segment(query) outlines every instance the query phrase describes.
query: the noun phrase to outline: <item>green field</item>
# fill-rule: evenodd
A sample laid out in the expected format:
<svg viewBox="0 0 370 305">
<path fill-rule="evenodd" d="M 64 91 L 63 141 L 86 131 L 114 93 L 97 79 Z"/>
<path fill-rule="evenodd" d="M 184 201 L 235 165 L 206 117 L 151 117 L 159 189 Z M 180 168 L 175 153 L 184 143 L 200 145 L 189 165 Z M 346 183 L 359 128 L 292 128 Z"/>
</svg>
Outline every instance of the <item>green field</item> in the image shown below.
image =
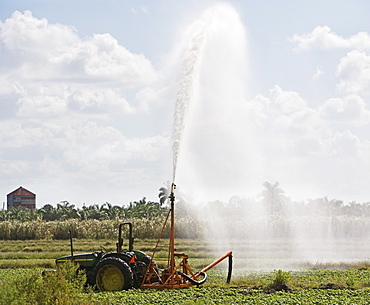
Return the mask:
<svg viewBox="0 0 370 305">
<path fill-rule="evenodd" d="M 134 290 L 119 292 L 94 292 L 83 287 L 84 279 L 75 280 L 74 270 L 62 271 L 45 278 L 40 275 L 45 268 L 55 268 L 54 259 L 60 256 L 70 254 L 69 240 L 9 240 L 0 242 L 0 304 L 184 304 L 370 304 L 370 264 L 366 261 L 349 264 L 313 265 L 307 265 L 306 270 L 296 271 L 278 271 L 273 269 L 266 271 L 254 271 L 250 269 L 241 268 L 240 258 L 234 257 L 237 263 L 230 285 L 226 284 L 227 262 L 223 263 L 208 272 L 208 281 L 200 288 L 191 288 L 179 290 L 158 291 L 154 290 Z M 189 262 L 193 270 L 198 270 L 213 261 L 216 257 L 213 253 L 214 245 L 198 240 L 176 239 L 178 251 L 189 254 Z M 114 252 L 116 240 L 74 239 L 74 249 L 76 253 L 89 252 L 101 249 Z M 156 240 L 136 240 L 135 247 L 146 252 L 151 256 Z M 161 250 L 157 253 L 155 258 L 160 267 L 165 265 L 167 258 L 166 245 L 163 243 Z M 279 276 L 291 290 L 275 292 L 272 288 Z M 319 270 L 328 267 L 332 270 Z M 234 243 L 233 247 L 239 247 Z"/>
</svg>

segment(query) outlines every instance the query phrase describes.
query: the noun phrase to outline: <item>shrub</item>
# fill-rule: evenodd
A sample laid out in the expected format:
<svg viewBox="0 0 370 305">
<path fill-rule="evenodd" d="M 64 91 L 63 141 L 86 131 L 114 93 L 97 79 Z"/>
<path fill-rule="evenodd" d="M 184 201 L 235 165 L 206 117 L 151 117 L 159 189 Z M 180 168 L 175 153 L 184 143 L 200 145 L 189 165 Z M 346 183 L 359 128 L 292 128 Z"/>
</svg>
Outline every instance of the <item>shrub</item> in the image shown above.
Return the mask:
<svg viewBox="0 0 370 305">
<path fill-rule="evenodd" d="M 281 270 L 274 270 L 273 274 L 275 276 L 273 281 L 268 287 L 268 289 L 271 289 L 279 291 L 280 290 L 289 290 L 288 283 L 291 278 L 291 273 L 289 272 L 285 272 Z"/>
<path fill-rule="evenodd" d="M 1 283 L 0 288 L 0 293 L 1 297 L 0 304 L 52 304 L 67 305 L 80 304 L 87 301 L 91 296 L 91 291 L 85 289 L 86 275 L 77 272 L 77 267 L 71 263 L 69 264 L 64 264 L 54 272 L 47 272 L 43 276 L 40 270 L 35 269 L 22 272 L 16 273 L 5 282 Z"/>
</svg>

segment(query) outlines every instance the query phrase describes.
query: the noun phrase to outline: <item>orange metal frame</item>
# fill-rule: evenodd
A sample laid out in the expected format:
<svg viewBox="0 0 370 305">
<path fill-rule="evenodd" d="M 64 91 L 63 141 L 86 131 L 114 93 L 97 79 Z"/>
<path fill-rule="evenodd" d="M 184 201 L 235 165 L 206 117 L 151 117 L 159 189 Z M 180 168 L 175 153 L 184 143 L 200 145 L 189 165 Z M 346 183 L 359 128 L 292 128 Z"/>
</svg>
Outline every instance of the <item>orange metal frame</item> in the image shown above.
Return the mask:
<svg viewBox="0 0 370 305">
<path fill-rule="evenodd" d="M 171 192 L 169 197 L 170 201 L 170 210 L 165 221 L 163 226 L 152 256 L 152 260 L 149 265 L 142 284 L 139 288 L 144 289 L 173 289 L 191 287 L 189 286 L 197 285 L 198 278 L 204 276 L 206 271 L 210 269 L 228 257 L 229 259 L 229 267 L 231 268 L 232 260 L 232 252 L 230 251 L 200 271 L 195 273 L 191 269 L 188 263 L 188 255 L 181 253 L 175 253 L 175 227 L 174 204 L 175 199 L 174 192 L 176 185 L 173 183 L 171 187 Z M 170 215 L 170 229 L 169 252 L 169 258 L 168 267 L 161 272 L 158 269 L 153 260 L 155 254 L 165 227 L 167 222 Z M 230 281 L 231 271 L 230 269 L 227 281 L 228 283 Z M 183 277 L 180 273 L 184 275 Z"/>
</svg>

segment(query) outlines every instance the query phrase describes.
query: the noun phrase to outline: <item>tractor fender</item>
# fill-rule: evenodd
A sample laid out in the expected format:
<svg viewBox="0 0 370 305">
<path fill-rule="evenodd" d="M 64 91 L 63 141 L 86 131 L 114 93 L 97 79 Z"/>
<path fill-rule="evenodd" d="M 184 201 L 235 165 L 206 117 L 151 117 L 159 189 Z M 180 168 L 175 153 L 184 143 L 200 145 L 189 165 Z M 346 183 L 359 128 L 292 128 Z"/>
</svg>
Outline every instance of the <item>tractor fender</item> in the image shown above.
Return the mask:
<svg viewBox="0 0 370 305">
<path fill-rule="evenodd" d="M 134 254 L 133 252 L 121 252 L 119 253 L 115 252 L 111 252 L 113 253 L 108 253 L 101 258 L 104 259 L 109 257 L 113 257 L 118 258 L 124 261 L 129 264 Z"/>
</svg>

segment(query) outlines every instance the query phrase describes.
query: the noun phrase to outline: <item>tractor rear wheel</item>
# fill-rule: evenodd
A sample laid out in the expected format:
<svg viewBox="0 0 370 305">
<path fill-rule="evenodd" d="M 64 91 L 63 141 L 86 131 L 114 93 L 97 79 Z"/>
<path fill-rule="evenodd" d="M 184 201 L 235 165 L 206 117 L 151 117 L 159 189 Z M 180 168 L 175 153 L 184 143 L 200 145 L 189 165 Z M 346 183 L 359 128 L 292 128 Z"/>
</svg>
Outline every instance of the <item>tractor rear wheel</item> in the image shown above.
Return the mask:
<svg viewBox="0 0 370 305">
<path fill-rule="evenodd" d="M 113 291 L 124 290 L 132 288 L 133 282 L 133 274 L 131 269 L 127 263 L 121 259 L 116 257 L 109 257 L 102 260 L 98 263 L 94 269 L 93 279 L 95 282 L 96 288 L 102 291 Z"/>
</svg>

